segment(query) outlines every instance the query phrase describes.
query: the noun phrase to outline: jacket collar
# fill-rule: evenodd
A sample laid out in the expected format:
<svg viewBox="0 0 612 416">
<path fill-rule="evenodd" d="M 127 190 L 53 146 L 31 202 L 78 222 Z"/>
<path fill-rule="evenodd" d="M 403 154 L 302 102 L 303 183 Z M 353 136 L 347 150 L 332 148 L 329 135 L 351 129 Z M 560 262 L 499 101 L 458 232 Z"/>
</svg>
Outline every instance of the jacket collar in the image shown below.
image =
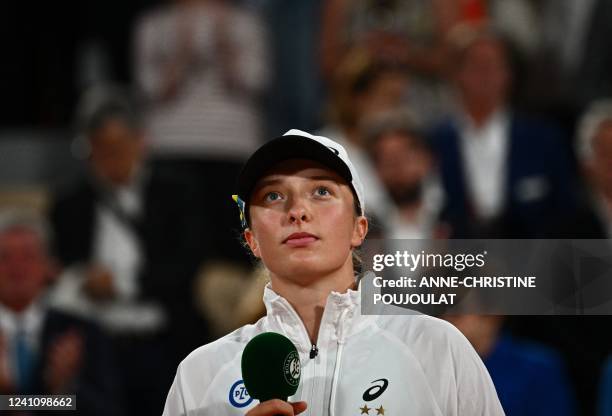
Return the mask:
<svg viewBox="0 0 612 416">
<path fill-rule="evenodd" d="M 355 316 L 360 315 L 361 294 L 359 286 L 357 290 L 349 289 L 343 293 L 332 291 L 328 296 L 321 321 L 318 338 L 316 343 L 318 347 L 326 348 L 330 342 L 343 342 L 350 334 Z M 263 299 L 267 312 L 267 320 L 270 326 L 270 330 L 284 334 L 294 342 L 301 353 L 308 353 L 312 345 L 303 323 L 295 310 L 287 300 L 275 292 L 269 283 L 265 286 Z"/>
</svg>

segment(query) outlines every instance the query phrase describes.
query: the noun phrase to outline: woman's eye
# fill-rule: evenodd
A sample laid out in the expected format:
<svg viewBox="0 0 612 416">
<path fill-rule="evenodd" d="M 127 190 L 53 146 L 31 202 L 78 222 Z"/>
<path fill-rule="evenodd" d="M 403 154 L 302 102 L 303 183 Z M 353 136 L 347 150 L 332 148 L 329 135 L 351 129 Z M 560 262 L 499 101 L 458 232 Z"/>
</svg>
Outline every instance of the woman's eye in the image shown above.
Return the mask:
<svg viewBox="0 0 612 416">
<path fill-rule="evenodd" d="M 270 202 L 278 200 L 282 197 L 281 196 L 278 192 L 268 192 L 264 197 L 265 200 Z"/>
<path fill-rule="evenodd" d="M 317 196 L 325 196 L 330 195 L 330 192 L 328 188 L 324 186 L 320 186 L 318 187 L 317 187 L 315 192 Z"/>
</svg>

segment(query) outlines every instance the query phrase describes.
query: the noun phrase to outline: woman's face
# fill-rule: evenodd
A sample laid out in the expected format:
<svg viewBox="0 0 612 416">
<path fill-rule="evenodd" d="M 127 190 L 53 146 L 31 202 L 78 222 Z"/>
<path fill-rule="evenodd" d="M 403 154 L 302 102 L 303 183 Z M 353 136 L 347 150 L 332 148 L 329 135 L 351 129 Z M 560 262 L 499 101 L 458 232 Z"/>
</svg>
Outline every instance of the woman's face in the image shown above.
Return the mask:
<svg viewBox="0 0 612 416">
<path fill-rule="evenodd" d="M 348 184 L 337 173 L 314 161 L 299 159 L 293 159 L 279 163 L 269 173 L 260 179 L 251 196 L 250 203 L 250 228 L 245 231 L 245 238 L 255 256 L 261 259 L 273 276 L 288 279 L 306 285 L 323 275 L 329 274 L 344 268 L 352 272 L 352 249 L 361 244 L 367 232 L 367 218 L 355 215 L 353 194 Z"/>
</svg>

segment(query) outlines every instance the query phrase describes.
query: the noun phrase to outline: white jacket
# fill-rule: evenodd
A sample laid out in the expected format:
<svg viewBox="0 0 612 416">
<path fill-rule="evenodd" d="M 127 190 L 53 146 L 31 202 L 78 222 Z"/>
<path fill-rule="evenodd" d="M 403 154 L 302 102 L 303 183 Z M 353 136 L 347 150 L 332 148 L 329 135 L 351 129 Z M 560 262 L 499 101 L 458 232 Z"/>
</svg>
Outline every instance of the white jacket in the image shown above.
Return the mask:
<svg viewBox="0 0 612 416">
<path fill-rule="evenodd" d="M 194 415 L 219 416 L 243 415 L 259 402 L 248 397 L 241 379 L 241 355 L 246 344 L 257 334 L 269 331 L 282 333 L 295 343 L 301 358 L 301 380 L 297 393 L 289 401 L 305 400 L 309 406 L 304 416 L 351 416 L 355 415 L 414 416 L 491 416 L 504 415 L 491 379 L 480 358 L 464 336 L 454 327 L 445 321 L 425 315 L 401 315 L 368 316 L 360 314 L 360 291 L 350 290 L 343 294 L 333 292 L 329 295 L 323 314 L 317 342 L 318 353 L 315 358 L 310 359 L 311 345 L 304 325 L 288 301 L 274 292 L 268 285 L 263 296 L 268 314 L 255 324 L 245 326 L 213 342 L 195 350 L 182 361 L 167 397 L 163 416 Z"/>
</svg>

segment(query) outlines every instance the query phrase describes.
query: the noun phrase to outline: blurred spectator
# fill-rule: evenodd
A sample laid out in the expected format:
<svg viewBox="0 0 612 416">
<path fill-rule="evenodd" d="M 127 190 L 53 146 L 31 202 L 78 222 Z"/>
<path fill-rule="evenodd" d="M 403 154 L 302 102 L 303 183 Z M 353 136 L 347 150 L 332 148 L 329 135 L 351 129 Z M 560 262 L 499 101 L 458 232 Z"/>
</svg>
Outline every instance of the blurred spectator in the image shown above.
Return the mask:
<svg viewBox="0 0 612 416">
<path fill-rule="evenodd" d="M 121 362 L 123 389 L 130 410 L 148 413 L 160 412 L 173 368 L 186 351 L 207 340 L 206 327 L 196 319 L 191 296 L 191 282 L 196 272 L 201 250 L 207 250 L 200 244 L 198 218 L 205 213 L 191 213 L 189 197 L 193 192 L 180 178 L 159 174 L 144 162 L 145 142 L 138 114 L 128 99 L 112 90 L 92 90 L 83 98 L 79 123 L 83 137 L 90 150 L 90 174 L 56 197 L 52 203 L 50 215 L 55 236 L 55 248 L 65 270 L 54 292 L 55 302 L 63 307 L 96 319 L 113 334 Z"/>
<path fill-rule="evenodd" d="M 579 123 L 577 131 L 578 147 L 577 151 L 584 176 L 587 182 L 587 188 L 584 195 L 582 208 L 571 223 L 566 225 L 567 237 L 578 238 L 612 238 L 612 100 L 603 100 L 594 103 L 586 110 Z"/>
<path fill-rule="evenodd" d="M 335 80 L 331 91 L 330 122 L 322 129 L 321 134 L 342 144 L 349 154 L 367 190 L 365 203 L 375 220 L 385 218 L 391 202 L 373 167 L 365 149 L 360 132 L 361 125 L 381 113 L 393 109 L 402 104 L 408 85 L 407 75 L 402 66 L 376 61 L 369 55 L 359 50 L 355 50 L 348 54 L 337 69 Z"/>
<path fill-rule="evenodd" d="M 452 236 L 528 237 L 547 236 L 555 224 L 572 209 L 575 203 L 573 177 L 560 133 L 554 128 L 536 120 L 527 119 L 509 109 L 508 97 L 512 76 L 506 45 L 500 36 L 488 29 L 477 30 L 464 27 L 456 30 L 453 35 L 451 60 L 453 64 L 452 78 L 457 92 L 457 106 L 455 114 L 440 122 L 433 130 L 433 141 L 440 165 L 442 180 L 446 195 L 445 217 L 452 227 Z"/>
<path fill-rule="evenodd" d="M 140 19 L 136 28 L 135 49 L 135 78 L 149 104 L 147 128 L 154 153 L 171 156 L 214 157 L 240 159 L 251 153 L 258 145 L 260 129 L 257 99 L 267 82 L 266 41 L 262 27 L 256 18 L 232 2 L 223 0 L 185 0 L 172 2 L 148 13 Z"/>
<path fill-rule="evenodd" d="M 264 137 L 276 137 L 293 128 L 297 128 L 306 131 L 315 131 L 320 128 L 323 116 L 324 92 L 319 62 L 319 37 L 321 22 L 321 9 L 326 0 L 248 0 L 243 3 L 254 3 L 264 17 L 270 46 L 270 50 L 268 62 L 274 82 L 270 82 L 265 96 L 267 103 L 266 129 Z"/>
<path fill-rule="evenodd" d="M 449 112 L 450 95 L 444 79 L 446 68 L 446 53 L 448 36 L 456 26 L 464 25 L 477 27 L 486 24 L 491 24 L 513 40 L 527 53 L 531 53 L 537 46 L 538 33 L 535 29 L 535 13 L 528 0 L 418 0 L 408 1 L 386 0 L 382 1 L 364 0 L 349 1 L 345 0 L 330 0 L 325 3 L 321 36 L 321 56 L 323 72 L 329 83 L 332 79 L 335 69 L 349 52 L 355 48 L 364 50 L 378 60 L 405 65 L 411 72 L 411 86 L 407 98 L 413 111 L 427 124 L 432 121 L 434 115 Z"/>
<path fill-rule="evenodd" d="M 382 1 L 360 0 L 355 1 L 339 0 L 332 0 L 325 3 L 321 40 L 322 44 L 321 55 L 323 70 L 329 80 L 332 76 L 335 68 L 342 60 L 346 52 L 356 47 L 363 47 L 378 60 L 391 61 L 407 65 L 417 72 L 432 75 L 438 74 L 443 70 L 444 52 L 444 41 L 449 30 L 460 21 L 480 22 L 487 16 L 484 1 L 472 0 L 453 1 L 445 0 L 423 1 L 400 1 L 388 0 Z"/>
<path fill-rule="evenodd" d="M 390 214 L 384 220 L 386 228 L 385 237 L 401 239 L 426 239 L 440 236 L 443 231 L 438 222 L 442 201 L 441 190 L 435 176 L 433 155 L 426 142 L 423 133 L 409 111 L 399 109 L 382 114 L 364 126 L 365 143 L 379 178 L 393 201 L 393 208 Z"/>
<path fill-rule="evenodd" d="M 534 6 L 534 2 L 530 0 L 488 0 L 487 4 L 489 19 L 489 24 L 492 25 L 515 45 L 521 54 L 531 57 L 538 50 L 540 39 L 539 22 L 536 8 Z"/>
<path fill-rule="evenodd" d="M 253 152 L 260 140 L 260 97 L 268 81 L 268 66 L 267 39 L 258 18 L 237 3 L 225 0 L 177 0 L 161 6 L 141 17 L 135 29 L 135 79 L 147 103 L 146 129 L 152 152 L 160 169 L 184 173 L 198 188 L 208 190 L 192 196 L 192 204 L 197 210 L 215 212 L 214 218 L 208 218 L 207 227 L 200 230 L 201 235 L 215 236 L 215 258 L 246 259 L 243 249 L 227 230 L 239 228 L 234 214 L 235 206 L 229 197 L 244 158 Z"/>
<path fill-rule="evenodd" d="M 460 14 L 455 1 L 439 0 L 429 1 L 400 1 L 388 0 L 382 1 L 360 0 L 356 1 L 338 0 L 325 1 L 321 34 L 321 62 L 324 76 L 331 88 L 336 80 L 336 69 L 355 50 L 360 50 L 365 54 L 372 56 L 372 60 L 404 66 L 411 71 L 411 88 L 409 94 L 405 97 L 410 99 L 414 111 L 424 118 L 440 110 L 447 101 L 445 85 L 441 81 L 440 76 L 444 67 L 444 55 L 446 34 L 455 24 Z M 471 1 L 474 5 L 466 15 L 467 19 L 479 20 L 485 16 L 480 1 Z"/>
<path fill-rule="evenodd" d="M 198 305 L 209 319 L 212 334 L 214 338 L 223 336 L 246 324 L 252 324 L 265 315 L 265 306 L 262 300 L 264 287 L 270 280 L 267 274 L 267 270 L 260 264 L 251 272 L 227 263 L 212 263 L 204 265 L 194 290 L 198 292 L 199 301 Z"/>
<path fill-rule="evenodd" d="M 580 111 L 590 102 L 596 99 L 612 96 L 612 80 L 610 76 L 612 68 L 612 3 L 607 0 L 547 0 L 539 3 L 541 16 L 542 38 L 540 56 L 534 69 L 539 74 L 534 83 L 539 98 L 544 97 L 548 105 L 556 107 L 565 107 L 570 111 Z"/>
<path fill-rule="evenodd" d="M 505 412 L 507 416 L 556 416 L 577 414 L 575 396 L 563 362 L 559 355 L 552 350 L 540 345 L 519 340 L 501 332 L 503 318 L 498 316 L 470 315 L 446 315 L 446 319 L 457 327 L 467 337 L 481 357 L 490 374 Z"/>
<path fill-rule="evenodd" d="M 0 394 L 76 394 L 78 414 L 91 415 L 119 414 L 118 399 L 118 379 L 109 341 L 94 324 L 50 307 L 46 299 L 47 287 L 55 271 L 54 262 L 48 254 L 46 226 L 35 217 L 21 213 L 4 212 L 0 218 Z"/>
</svg>

